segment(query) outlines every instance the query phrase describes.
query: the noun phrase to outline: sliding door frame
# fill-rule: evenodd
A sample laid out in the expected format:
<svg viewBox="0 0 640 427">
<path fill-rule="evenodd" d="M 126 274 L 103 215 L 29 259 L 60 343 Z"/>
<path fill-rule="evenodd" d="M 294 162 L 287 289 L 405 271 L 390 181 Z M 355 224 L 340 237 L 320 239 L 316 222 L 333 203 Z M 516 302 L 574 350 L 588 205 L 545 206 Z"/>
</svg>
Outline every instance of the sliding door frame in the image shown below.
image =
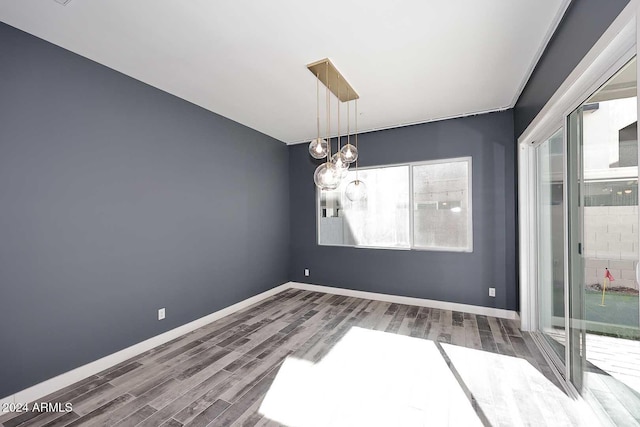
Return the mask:
<svg viewBox="0 0 640 427">
<path fill-rule="evenodd" d="M 540 309 L 542 304 L 540 300 L 539 253 L 539 246 L 542 242 L 538 241 L 539 232 L 537 207 L 542 201 L 539 197 L 539 190 L 536 186 L 542 178 L 538 173 L 540 169 L 538 163 L 540 146 L 549 140 L 559 132 L 563 132 L 562 162 L 563 166 L 561 177 L 563 184 L 567 181 L 566 154 L 566 147 L 563 127 L 558 123 L 553 122 L 558 127 L 542 138 L 529 146 L 529 152 L 532 158 L 530 175 L 532 182 L 531 189 L 533 193 L 530 197 L 531 211 L 533 239 L 531 249 L 531 262 L 534 267 L 531 273 L 532 289 L 534 306 L 532 312 L 533 322 L 532 335 L 537 343 L 545 349 L 545 354 L 562 376 L 565 372 L 566 360 L 566 353 L 561 359 L 551 347 L 540 330 L 542 322 L 540 318 Z M 567 222 L 566 210 L 567 186 L 563 185 L 563 213 L 562 218 L 563 230 L 566 230 Z M 563 266 L 563 296 L 566 291 L 566 273 Z M 563 239 L 563 259 L 566 236 L 564 232 Z M 563 325 L 566 331 L 567 322 L 565 317 Z M 566 297 L 563 302 L 566 313 Z"/>
<path fill-rule="evenodd" d="M 520 314 L 522 330 L 531 331 L 535 341 L 542 349 L 545 357 L 551 366 L 559 368 L 558 358 L 539 332 L 540 323 L 538 317 L 537 229 L 536 216 L 537 199 L 536 190 L 536 152 L 537 146 L 547 140 L 559 129 L 563 129 L 563 142 L 564 256 L 565 356 L 563 372 L 559 369 L 555 372 L 568 393 L 575 398 L 580 398 L 580 394 L 571 383 L 570 372 L 569 349 L 571 345 L 569 333 L 570 312 L 569 307 L 569 244 L 568 235 L 569 225 L 567 196 L 568 128 L 567 117 L 636 55 L 640 37 L 638 27 L 640 21 L 639 0 L 631 0 L 625 8 L 569 76 L 518 139 L 518 162 L 519 172 L 518 211 L 520 242 L 520 273 Z"/>
</svg>

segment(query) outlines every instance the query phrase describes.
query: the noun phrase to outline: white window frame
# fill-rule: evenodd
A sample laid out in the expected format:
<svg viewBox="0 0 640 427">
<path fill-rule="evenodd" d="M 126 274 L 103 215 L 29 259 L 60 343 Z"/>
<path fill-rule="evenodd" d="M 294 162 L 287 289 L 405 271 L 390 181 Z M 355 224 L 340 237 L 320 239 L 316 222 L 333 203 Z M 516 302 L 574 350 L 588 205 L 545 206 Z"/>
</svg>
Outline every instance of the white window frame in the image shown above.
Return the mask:
<svg viewBox="0 0 640 427">
<path fill-rule="evenodd" d="M 320 244 L 320 238 L 321 198 L 322 190 L 317 189 L 316 194 L 316 242 L 318 246 L 339 247 L 345 247 L 369 249 L 405 250 L 450 252 L 473 253 L 473 233 L 472 174 L 472 156 L 461 157 L 412 162 L 362 167 L 359 168 L 360 171 L 393 167 L 407 167 L 409 186 L 409 198 L 408 202 L 409 212 L 409 245 L 405 247 L 377 246 L 337 244 Z M 467 221 L 468 233 L 467 246 L 463 248 L 447 247 L 436 247 L 416 246 L 414 243 L 414 203 L 413 180 L 413 167 L 446 163 L 453 163 L 455 162 L 466 162 L 468 166 L 467 197 Z"/>
</svg>

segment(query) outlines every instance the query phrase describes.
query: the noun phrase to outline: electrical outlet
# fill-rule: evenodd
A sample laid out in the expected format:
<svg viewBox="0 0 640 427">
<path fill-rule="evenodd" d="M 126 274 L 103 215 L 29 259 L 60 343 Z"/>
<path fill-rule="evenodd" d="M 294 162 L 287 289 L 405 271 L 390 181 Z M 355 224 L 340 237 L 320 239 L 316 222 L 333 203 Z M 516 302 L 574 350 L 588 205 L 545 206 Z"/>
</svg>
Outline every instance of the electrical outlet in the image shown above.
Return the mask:
<svg viewBox="0 0 640 427">
<path fill-rule="evenodd" d="M 495 297 L 495 288 L 491 287 L 490 289 L 489 287 L 489 296 L 491 297 Z"/>
<path fill-rule="evenodd" d="M 165 308 L 162 308 L 158 310 L 158 320 L 162 320 L 165 319 L 166 315 Z"/>
<path fill-rule="evenodd" d="M 304 274 L 307 278 L 310 274 L 309 269 L 304 269 Z"/>
</svg>

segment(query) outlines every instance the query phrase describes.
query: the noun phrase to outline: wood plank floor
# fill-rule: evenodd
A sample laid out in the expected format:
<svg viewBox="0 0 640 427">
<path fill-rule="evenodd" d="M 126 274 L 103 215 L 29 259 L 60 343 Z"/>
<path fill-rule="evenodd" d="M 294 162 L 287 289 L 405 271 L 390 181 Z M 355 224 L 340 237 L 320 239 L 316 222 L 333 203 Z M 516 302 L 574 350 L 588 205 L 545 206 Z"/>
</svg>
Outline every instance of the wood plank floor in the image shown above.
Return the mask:
<svg viewBox="0 0 640 427">
<path fill-rule="evenodd" d="M 260 406 L 277 378 L 285 360 L 293 358 L 312 365 L 332 358 L 327 356 L 345 341 L 353 327 L 399 335 L 410 341 L 425 340 L 439 349 L 439 355 L 451 369 L 450 375 L 457 380 L 465 398 L 452 404 L 472 407 L 480 425 L 560 425 L 579 425 L 580 419 L 529 335 L 520 331 L 512 321 L 484 316 L 290 289 L 244 310 L 235 313 L 59 391 L 38 401 L 72 403 L 73 411 L 68 413 L 38 412 L 0 415 L 0 424 L 6 427 L 100 425 L 137 426 L 274 426 L 280 424 L 260 414 Z M 330 425 L 357 425 L 353 420 L 346 424 L 337 419 Z M 439 384 L 430 383 L 423 386 L 432 389 Z M 448 425 L 441 418 L 434 425 Z M 388 361 L 392 366 L 403 361 Z M 366 404 L 358 410 L 368 411 Z"/>
</svg>

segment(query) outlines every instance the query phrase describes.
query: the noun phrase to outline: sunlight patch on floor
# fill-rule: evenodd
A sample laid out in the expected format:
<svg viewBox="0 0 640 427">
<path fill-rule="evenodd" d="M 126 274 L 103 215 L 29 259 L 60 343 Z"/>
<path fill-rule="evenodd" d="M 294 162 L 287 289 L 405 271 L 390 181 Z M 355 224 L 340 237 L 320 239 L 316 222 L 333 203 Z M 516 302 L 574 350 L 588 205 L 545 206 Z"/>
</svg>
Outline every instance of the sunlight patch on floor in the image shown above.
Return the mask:
<svg viewBox="0 0 640 427">
<path fill-rule="evenodd" d="M 433 342 L 384 332 L 353 327 L 318 364 L 291 357 L 287 358 L 280 369 L 260 408 L 260 413 L 272 420 L 291 427 L 370 426 L 478 426 L 482 425 L 466 396 Z"/>
<path fill-rule="evenodd" d="M 587 359 L 592 363 L 632 389 L 637 393 L 640 393 L 640 341 L 591 334 L 587 334 Z"/>
<path fill-rule="evenodd" d="M 492 425 L 523 426 L 527 425 L 548 426 L 576 426 L 591 425 L 589 420 L 582 417 L 585 408 L 568 396 L 525 359 L 447 344 L 442 344 L 443 349 L 451 361 L 461 379 L 472 394 Z"/>
</svg>

